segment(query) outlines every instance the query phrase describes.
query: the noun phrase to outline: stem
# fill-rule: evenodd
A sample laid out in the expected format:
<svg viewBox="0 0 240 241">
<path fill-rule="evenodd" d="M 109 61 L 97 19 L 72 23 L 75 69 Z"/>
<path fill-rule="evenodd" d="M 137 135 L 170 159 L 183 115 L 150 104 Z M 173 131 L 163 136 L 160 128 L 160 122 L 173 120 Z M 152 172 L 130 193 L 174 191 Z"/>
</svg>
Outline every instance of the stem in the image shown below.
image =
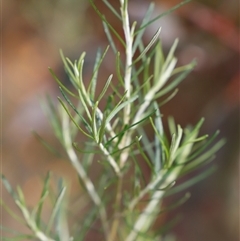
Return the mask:
<svg viewBox="0 0 240 241">
<path fill-rule="evenodd" d="M 119 179 L 117 189 L 115 204 L 114 208 L 116 208 L 115 211 L 114 216 L 114 220 L 112 224 L 110 236 L 109 234 L 109 240 L 116 240 L 116 237 L 118 228 L 120 221 L 119 222 L 120 216 L 120 209 L 121 205 L 122 193 L 123 177 L 121 176 Z"/>
<path fill-rule="evenodd" d="M 67 113 L 63 109 L 62 116 L 62 128 L 64 144 L 66 151 L 71 162 L 78 174 L 84 184 L 89 196 L 92 200 L 94 204 L 98 207 L 99 213 L 103 228 L 105 237 L 105 240 L 109 240 L 110 241 L 108 238 L 109 233 L 109 229 L 107 221 L 107 216 L 106 211 L 103 205 L 102 206 L 101 200 L 97 192 L 96 191 L 94 186 L 92 182 L 88 177 L 76 154 L 72 146 L 72 143 L 70 131 L 69 121 Z"/>
<path fill-rule="evenodd" d="M 143 233 L 147 231 L 150 227 L 152 225 L 153 221 L 156 217 L 156 215 L 157 211 L 160 207 L 159 203 L 166 191 L 167 190 L 155 190 L 151 198 L 151 200 L 142 212 L 136 221 L 134 226 L 132 230 L 126 239 L 126 241 L 132 241 L 136 240 L 139 233 Z M 167 177 L 162 186 L 167 186 L 177 179 L 182 168 L 181 166 L 175 168 L 175 170 L 170 173 Z M 145 190 L 144 194 L 151 190 L 150 187 L 152 188 L 156 188 L 157 181 L 161 180 L 160 175 L 159 175 L 155 181 L 150 185 L 148 185 L 148 188 L 143 190 Z M 133 200 L 130 205 L 130 209 L 133 209 L 137 202 L 141 199 L 142 195 L 140 195 L 138 199 Z"/>
<path fill-rule="evenodd" d="M 106 157 L 108 161 L 113 168 L 116 174 L 116 175 L 120 177 L 121 176 L 121 172 L 119 167 L 114 159 L 110 154 L 107 149 L 106 149 L 102 143 L 99 143 L 98 145 L 101 150 Z"/>
<path fill-rule="evenodd" d="M 17 205 L 20 209 L 21 210 L 26 222 L 29 227 L 34 233 L 35 237 L 39 239 L 41 241 L 55 241 L 55 240 L 49 237 L 43 232 L 40 230 L 39 229 L 34 221 L 35 220 L 32 220 L 31 214 L 29 212 L 26 207 L 23 206 L 19 201 L 20 200 L 17 200 L 15 201 Z"/>
<path fill-rule="evenodd" d="M 126 55 L 125 70 L 125 74 L 124 79 L 126 95 L 127 99 L 129 99 L 131 95 L 131 85 L 132 65 L 132 58 L 133 52 L 132 54 L 133 37 L 134 25 L 131 31 L 130 27 L 128 11 L 128 5 L 126 0 L 120 0 L 121 10 L 122 19 L 123 23 L 123 28 L 125 37 L 126 47 L 125 51 Z M 131 104 L 130 104 L 125 107 L 124 112 L 124 123 L 127 124 L 129 123 L 131 110 Z"/>
<path fill-rule="evenodd" d="M 132 73 L 133 45 L 133 40 L 135 25 L 137 24 L 133 24 L 131 29 L 130 27 L 129 20 L 128 5 L 128 1 L 126 0 L 120 0 L 121 9 L 121 13 L 125 38 L 126 46 L 125 52 L 126 56 L 125 65 L 125 74 L 124 79 L 126 95 L 126 98 L 129 99 L 131 95 L 131 79 Z M 129 124 L 130 122 L 131 107 L 131 103 L 129 103 L 124 109 L 123 121 L 125 125 Z M 120 144 L 120 148 L 122 148 L 130 144 L 131 142 L 131 133 L 126 133 L 123 138 Z M 120 168 L 122 168 L 127 160 L 129 155 L 129 151 L 123 151 L 121 156 L 120 159 Z"/>
<path fill-rule="evenodd" d="M 133 40 L 135 24 L 130 28 L 129 20 L 128 7 L 127 0 L 120 0 L 121 11 L 121 15 L 122 19 L 126 45 L 125 54 L 126 54 L 125 67 L 125 72 L 124 81 L 126 94 L 126 98 L 129 99 L 131 96 L 131 85 L 132 67 L 132 63 L 133 49 L 132 51 L 133 44 Z M 119 175 L 115 204 L 114 220 L 111 229 L 110 240 L 116 240 L 117 231 L 120 223 L 119 218 L 119 214 L 121 207 L 123 177 Z M 129 124 L 130 120 L 131 106 L 130 102 L 123 110 L 123 121 L 124 125 Z M 123 148 L 131 143 L 131 132 L 127 132 L 124 136 L 122 140 L 119 145 L 119 149 Z M 129 150 L 125 150 L 121 153 L 120 160 L 120 169 L 122 169 L 129 156 Z"/>
<path fill-rule="evenodd" d="M 126 240 L 127 241 L 135 241 L 140 231 L 142 233 L 145 232 L 149 229 L 153 222 L 156 217 L 154 214 L 155 211 L 156 214 L 156 210 L 160 208 L 159 203 L 166 191 L 167 190 L 156 190 L 152 196 L 151 200 L 145 208 L 141 213 L 141 214 L 138 218 L 132 230 L 128 236 Z M 144 189 L 140 193 L 130 204 L 129 208 L 130 208 L 131 211 L 141 199 L 147 192 L 157 188 L 157 185 L 159 185 L 159 181 L 162 180 L 163 176 L 159 174 L 156 179 L 152 182 Z M 159 188 L 166 187 L 170 185 L 176 180 L 180 173 L 182 169 L 182 166 L 177 166 L 172 170 L 171 170 L 169 174 L 160 186 Z M 194 135 L 192 135 L 188 145 L 185 146 L 185 151 L 181 153 L 179 157 L 177 157 L 181 160 L 185 160 L 186 158 L 190 153 L 193 146 L 193 142 L 190 141 L 192 141 L 197 137 L 198 133 L 199 132 L 195 132 Z M 179 126 L 179 132 L 180 132 L 179 136 L 181 137 L 181 129 Z M 149 214 L 153 213 L 152 215 Z"/>
<path fill-rule="evenodd" d="M 177 62 L 177 59 L 173 57 L 169 64 L 160 74 L 159 78 L 157 82 L 148 92 L 144 98 L 144 102 L 141 105 L 134 118 L 133 123 L 133 124 L 139 122 L 144 116 L 144 114 L 147 109 L 151 103 L 154 99 L 157 93 L 167 81 L 170 78 L 175 66 Z M 137 126 L 136 124 L 135 129 Z"/>
</svg>

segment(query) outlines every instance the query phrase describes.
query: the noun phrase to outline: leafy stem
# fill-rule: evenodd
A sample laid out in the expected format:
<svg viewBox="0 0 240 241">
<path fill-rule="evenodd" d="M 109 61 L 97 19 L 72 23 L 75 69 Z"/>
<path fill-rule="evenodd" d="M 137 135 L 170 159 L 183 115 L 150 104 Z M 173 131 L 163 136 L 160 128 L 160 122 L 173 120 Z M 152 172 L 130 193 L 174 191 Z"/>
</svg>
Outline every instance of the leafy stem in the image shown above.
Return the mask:
<svg viewBox="0 0 240 241">
<path fill-rule="evenodd" d="M 63 132 L 64 144 L 66 151 L 71 162 L 78 174 L 81 179 L 85 185 L 85 187 L 90 197 L 94 203 L 98 208 L 99 213 L 103 228 L 106 240 L 108 240 L 109 226 L 108 228 L 107 216 L 106 211 L 103 205 L 99 196 L 98 195 L 92 182 L 87 175 L 73 148 L 72 143 L 70 131 L 69 120 L 68 116 L 64 110 L 62 112 L 62 128 Z"/>
</svg>

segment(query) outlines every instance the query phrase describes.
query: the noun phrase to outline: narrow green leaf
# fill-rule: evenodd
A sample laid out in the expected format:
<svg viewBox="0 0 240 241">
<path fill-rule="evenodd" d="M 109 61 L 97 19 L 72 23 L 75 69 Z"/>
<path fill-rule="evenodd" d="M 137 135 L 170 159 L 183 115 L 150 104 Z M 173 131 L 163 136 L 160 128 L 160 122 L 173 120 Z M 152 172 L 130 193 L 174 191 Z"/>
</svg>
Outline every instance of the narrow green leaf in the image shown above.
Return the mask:
<svg viewBox="0 0 240 241">
<path fill-rule="evenodd" d="M 143 77 L 144 82 L 143 80 L 144 92 L 144 96 L 151 88 L 151 84 L 150 80 L 153 79 L 154 75 L 151 75 L 150 72 L 150 65 L 151 59 L 152 58 L 148 57 L 145 62 L 144 64 Z M 138 85 L 139 87 L 139 84 Z"/>
<path fill-rule="evenodd" d="M 140 31 L 148 26 L 157 20 L 169 14 L 177 9 L 191 1 L 192 0 L 187 0 L 183 1 L 170 9 L 159 15 L 153 19 L 149 21 L 138 29 L 135 33 L 136 34 Z"/>
<path fill-rule="evenodd" d="M 4 175 L 2 174 L 1 173 L 1 178 L 4 185 L 9 194 L 13 197 L 14 200 L 17 200 L 18 198 L 18 196 L 13 189 L 11 185 Z"/>
<path fill-rule="evenodd" d="M 162 147 L 159 142 L 159 138 L 158 135 L 155 135 L 154 139 L 155 145 L 155 158 L 151 160 L 155 161 L 154 162 L 154 166 L 155 170 L 156 173 L 160 171 L 161 167 L 161 165 L 163 162 L 162 157 L 163 159 L 163 152 Z M 158 134 L 161 136 L 163 136 L 163 128 L 160 111 L 158 107 L 158 105 L 155 100 L 155 102 L 152 104 L 154 105 L 154 109 L 156 109 L 155 124 L 156 129 Z"/>
<path fill-rule="evenodd" d="M 178 215 L 180 214 L 177 215 L 172 219 L 171 220 L 166 222 L 163 226 L 158 229 L 156 233 L 155 231 L 155 235 L 161 235 L 161 237 L 163 236 L 167 236 L 167 234 L 169 234 L 175 225 L 176 226 L 179 222 L 183 220 L 183 219 L 182 215 Z M 174 239 L 173 237 L 173 241 L 175 241 Z M 170 238 L 172 239 L 171 236 Z"/>
<path fill-rule="evenodd" d="M 106 5 L 118 19 L 122 21 L 122 19 L 120 15 L 116 10 L 107 0 L 103 0 L 103 1 Z"/>
<path fill-rule="evenodd" d="M 85 126 L 89 128 L 89 130 L 91 130 L 90 126 L 83 116 L 81 115 L 73 104 L 61 88 L 60 86 L 60 90 L 64 98 L 74 111 L 76 112 L 83 122 Z M 59 100 L 61 99 L 59 98 L 58 98 Z"/>
<path fill-rule="evenodd" d="M 25 220 L 24 220 L 15 213 L 12 209 L 13 208 L 10 208 L 0 197 L 0 204 L 9 215 L 19 223 L 24 225 L 26 224 Z M 17 200 L 16 198 L 15 200 Z"/>
<path fill-rule="evenodd" d="M 140 140 L 142 144 L 142 146 L 144 150 L 144 152 L 145 150 L 148 156 L 149 156 L 150 160 L 154 160 L 155 156 L 154 145 L 153 146 L 147 135 L 145 128 L 141 126 L 140 125 L 137 129 L 137 131 L 140 137 L 141 136 L 142 136 L 141 140 Z M 139 154 L 139 151 L 138 152 Z"/>
<path fill-rule="evenodd" d="M 174 160 L 173 154 L 174 156 L 174 150 L 176 145 L 176 141 L 177 135 L 178 134 L 174 133 L 173 132 L 170 146 L 169 153 L 169 159 L 167 159 L 167 166 L 166 166 L 167 168 L 171 167 L 172 164 Z"/>
<path fill-rule="evenodd" d="M 119 134 L 117 134 L 106 142 L 104 146 L 106 147 L 104 148 L 108 148 L 112 146 L 111 145 L 116 138 L 117 138 L 116 146 L 118 146 L 118 145 L 121 141 L 123 137 L 125 132 L 129 129 L 129 126 L 125 125 L 122 130 L 117 133 Z"/>
<path fill-rule="evenodd" d="M 161 90 L 156 94 L 156 98 L 160 98 L 162 96 L 166 94 L 177 86 L 182 80 L 186 78 L 187 75 L 191 72 L 195 65 L 195 62 L 193 62 L 187 65 L 186 66 L 186 70 L 180 74 L 173 80 Z"/>
<path fill-rule="evenodd" d="M 168 204 L 166 208 L 163 209 L 158 211 L 157 214 L 159 214 L 159 215 L 166 212 L 174 209 L 180 206 L 186 202 L 191 196 L 192 195 L 188 192 L 186 193 L 185 194 L 185 195 L 174 202 L 172 203 L 174 204 Z M 165 195 L 164 197 L 166 197 Z"/>
<path fill-rule="evenodd" d="M 162 72 L 163 66 L 165 61 L 163 52 L 162 47 L 160 39 L 156 45 L 155 51 L 154 66 L 154 83 L 156 83 L 158 81 L 160 73 Z"/>
<path fill-rule="evenodd" d="M 40 199 L 37 205 L 36 212 L 36 219 L 35 219 L 37 227 L 40 228 L 41 220 L 41 214 L 43 206 L 44 201 L 47 196 L 49 191 L 49 187 L 50 177 L 51 173 L 49 172 L 48 172 L 46 177 L 44 181 L 44 184 Z"/>
<path fill-rule="evenodd" d="M 173 182 L 169 184 L 165 187 L 162 187 L 156 190 L 162 191 L 165 191 L 171 189 L 174 185 L 175 187 L 176 181 L 173 181 Z"/>
<path fill-rule="evenodd" d="M 175 154 L 177 160 L 176 161 L 177 164 L 180 164 L 185 162 L 188 157 L 191 153 L 195 143 L 193 142 L 196 140 L 199 133 L 199 131 L 204 121 L 204 119 L 202 118 L 193 129 L 191 127 L 185 128 L 184 133 L 185 131 L 185 135 L 183 139 L 183 144 L 181 145 L 185 147 L 183 148 L 179 148 L 178 153 Z"/>
<path fill-rule="evenodd" d="M 74 87 L 74 88 L 78 90 L 78 80 L 81 76 L 84 62 L 84 59 L 86 54 L 84 51 L 80 56 L 77 64 L 75 60 L 75 64 L 74 64 L 69 60 L 71 59 L 66 58 L 63 54 L 62 50 L 60 50 L 60 54 L 63 62 L 64 63 L 64 67 L 67 74 L 68 75 L 71 82 Z"/>
<path fill-rule="evenodd" d="M 139 138 L 136 137 L 135 139 L 137 144 L 138 150 L 139 150 L 141 155 L 144 159 L 147 164 L 150 168 L 152 172 L 154 172 L 154 168 L 151 162 L 147 156 L 144 152 L 141 145 L 140 144 Z"/>
<path fill-rule="evenodd" d="M 92 109 L 92 119 L 91 117 L 92 121 L 91 124 L 92 134 L 94 139 L 98 144 L 99 139 L 98 135 L 98 131 L 96 130 L 98 130 L 96 116 L 96 112 L 98 104 L 98 102 L 96 102 Z"/>
<path fill-rule="evenodd" d="M 106 120 L 107 116 L 105 111 L 103 114 L 103 116 L 101 126 L 100 126 L 98 134 L 99 138 L 99 143 L 101 143 L 103 139 L 105 133 L 105 129 L 107 122 L 106 124 Z"/>
<path fill-rule="evenodd" d="M 97 102 L 101 102 L 100 101 L 106 93 L 107 90 L 112 80 L 113 76 L 112 73 L 108 78 L 99 96 L 97 99 Z"/>
<path fill-rule="evenodd" d="M 45 232 L 48 235 L 49 234 L 51 229 L 53 225 L 54 220 L 56 217 L 57 213 L 58 213 L 61 206 L 62 205 L 66 190 L 66 187 L 62 187 L 62 189 L 61 189 L 54 206 L 50 217 L 48 223 L 47 228 Z"/>
<path fill-rule="evenodd" d="M 136 94 L 135 96 L 133 96 L 126 101 L 122 103 L 115 108 L 113 110 L 108 116 L 106 119 L 106 123 L 109 123 L 112 119 L 113 118 L 114 118 L 117 113 L 126 106 L 135 101 L 138 97 Z"/>
<path fill-rule="evenodd" d="M 157 78 L 158 78 L 151 89 L 151 90 L 146 96 L 146 98 L 151 98 L 151 100 L 155 99 L 157 94 L 167 82 L 170 78 L 175 67 L 177 63 L 177 60 L 174 56 L 170 61 L 168 65 L 167 65 L 164 63 L 162 70 L 162 71 Z"/>
<path fill-rule="evenodd" d="M 33 131 L 32 132 L 32 133 L 37 140 L 52 153 L 56 156 L 60 158 L 61 156 L 62 158 L 62 156 L 59 151 L 43 139 L 37 132 Z"/>
<path fill-rule="evenodd" d="M 123 46 L 125 47 L 126 45 L 124 41 L 120 36 L 118 33 L 113 27 L 106 19 L 104 15 L 99 11 L 96 5 L 95 5 L 93 0 L 89 0 L 90 3 L 93 8 L 99 16 L 103 22 L 105 22 L 110 29 L 114 34 Z"/>
<path fill-rule="evenodd" d="M 128 145 L 120 149 L 115 150 L 110 153 L 110 155 L 113 155 L 111 156 L 115 155 L 120 152 L 120 153 L 124 151 L 123 150 L 130 148 L 132 146 L 134 146 L 132 145 L 136 143 L 135 139 L 133 142 L 132 142 Z"/>
<path fill-rule="evenodd" d="M 202 153 L 205 149 L 206 150 L 207 147 L 210 146 L 210 145 L 216 138 L 220 132 L 218 131 L 216 131 L 213 136 L 211 136 L 206 142 L 202 142 L 204 143 L 192 153 L 191 154 L 187 160 L 186 159 L 186 163 L 190 162 L 192 160 Z"/>
<path fill-rule="evenodd" d="M 117 53 L 117 49 L 113 39 L 109 28 L 107 24 L 103 21 L 102 20 L 104 30 L 107 37 L 109 43 L 115 55 Z"/>
<path fill-rule="evenodd" d="M 66 211 L 67 213 L 66 207 L 68 206 L 66 200 L 67 202 L 66 198 L 61 201 L 61 202 L 55 216 L 56 218 L 55 227 L 59 241 L 69 241 L 69 229 L 68 224 L 66 218 Z M 66 185 L 63 179 L 61 177 L 58 181 L 58 189 L 60 193 L 66 186 Z"/>
<path fill-rule="evenodd" d="M 165 197 L 175 194 L 184 190 L 188 188 L 205 179 L 216 171 L 216 167 L 214 166 L 212 166 L 210 167 L 204 171 L 197 175 L 184 182 L 181 184 L 177 185 L 173 188 L 167 191 L 165 195 Z"/>
<path fill-rule="evenodd" d="M 186 140 L 185 138 L 184 143 L 191 141 L 193 141 L 197 138 L 199 131 L 205 120 L 204 118 L 201 118 L 192 131 L 191 129 L 190 132 L 187 136 L 186 134 Z"/>
<path fill-rule="evenodd" d="M 62 88 L 69 94 L 74 97 L 78 98 L 78 96 L 76 95 L 67 88 L 66 88 L 64 84 L 61 83 L 61 82 L 57 77 L 51 68 L 49 68 L 49 70 L 51 74 L 58 84 Z"/>
<path fill-rule="evenodd" d="M 191 143 L 195 143 L 200 142 L 208 138 L 209 137 L 207 134 L 200 137 L 196 138 L 195 139 L 184 142 L 185 143 L 181 146 L 182 148 L 186 145 L 190 144 Z"/>
<path fill-rule="evenodd" d="M 76 122 L 74 118 L 71 114 L 68 109 L 65 105 L 63 101 L 59 98 L 58 99 L 59 101 L 62 106 L 72 121 L 75 125 L 83 134 L 92 139 L 92 136 L 90 135 L 81 128 Z M 80 116 L 83 121 L 83 122 L 85 125 L 85 126 L 90 133 L 92 132 L 91 129 L 91 127 L 84 118 L 85 117 Z"/>
<path fill-rule="evenodd" d="M 62 138 L 63 140 L 61 129 L 61 124 L 59 119 L 58 114 L 56 110 L 57 109 L 54 105 L 50 97 L 47 94 L 46 101 L 48 103 L 42 102 L 41 105 L 43 109 L 43 110 L 48 118 L 49 121 L 54 131 L 54 133 L 58 140 L 62 143 Z"/>
<path fill-rule="evenodd" d="M 124 82 L 122 73 L 121 72 L 121 65 L 120 52 L 117 52 L 116 57 L 116 70 L 118 79 L 121 85 L 124 86 Z"/>
<path fill-rule="evenodd" d="M 82 52 L 82 53 L 79 58 L 77 62 L 77 68 L 78 70 L 83 69 L 83 66 L 86 55 L 86 52 Z M 69 58 L 66 58 L 69 63 L 70 61 L 71 65 L 74 65 L 72 63 Z"/>
<path fill-rule="evenodd" d="M 164 63 L 164 65 L 163 69 L 166 68 L 167 68 L 167 67 L 170 63 L 174 57 L 174 53 L 177 47 L 179 41 L 177 40 L 179 39 L 175 39 L 175 40 L 172 46 L 171 47 L 166 59 Z"/>
<path fill-rule="evenodd" d="M 93 101 L 95 96 L 96 85 L 98 73 L 98 71 L 108 51 L 109 47 L 110 46 L 107 46 L 104 52 L 100 58 L 100 50 L 98 50 L 96 60 L 95 62 L 93 74 L 91 79 L 90 82 L 88 89 L 88 93 L 91 93 L 91 97 Z M 91 86 L 91 92 L 89 91 L 90 89 Z"/>
<path fill-rule="evenodd" d="M 153 45 L 157 40 L 159 37 L 159 33 L 160 35 L 161 28 L 159 28 L 152 38 L 148 44 L 141 53 L 134 61 L 133 64 L 137 63 L 138 61 L 142 59 L 142 57 L 146 55 L 146 54 Z"/>
<path fill-rule="evenodd" d="M 168 119 L 168 123 L 170 134 L 172 135 L 177 132 L 176 127 L 176 125 L 173 117 L 171 116 L 169 116 Z"/>
<path fill-rule="evenodd" d="M 77 142 L 76 144 L 74 141 L 73 146 L 78 152 L 88 154 L 98 154 L 98 155 L 103 153 L 100 151 L 89 149 L 91 150 L 86 150 L 83 148 L 79 148 L 81 147 L 77 146 Z"/>
<path fill-rule="evenodd" d="M 141 80 L 142 78 L 142 76 L 140 74 L 145 70 L 146 66 L 146 65 L 150 65 L 150 63 L 152 58 L 155 54 L 155 49 L 157 46 L 157 44 L 155 44 L 150 51 L 147 56 L 142 56 L 142 62 L 140 66 L 139 65 L 137 69 L 134 68 L 134 65 L 132 65 L 134 72 L 133 70 L 133 74 L 131 78 L 133 81 L 138 77 L 136 76 L 141 76 Z M 143 51 L 143 48 L 140 49 Z M 136 86 L 140 86 L 138 85 L 140 84 L 136 85 Z M 149 78 L 149 76 L 146 77 Z M 148 66 L 150 67 L 152 66 Z"/>
<path fill-rule="evenodd" d="M 145 28 L 143 28 L 139 31 L 138 32 L 135 38 L 135 40 L 132 48 L 133 52 L 133 56 L 136 51 L 139 45 L 139 42 L 142 41 L 143 33 L 144 35 Z M 146 24 L 150 19 L 152 13 L 154 9 L 154 3 L 151 3 L 149 6 L 149 7 L 142 21 L 140 28 Z M 136 34 L 136 32 L 134 33 Z"/>
<path fill-rule="evenodd" d="M 81 225 L 80 230 L 78 228 L 77 232 L 77 236 L 76 234 L 77 239 L 81 241 L 85 240 L 86 236 L 86 235 L 93 227 L 93 223 L 96 221 L 98 213 L 98 207 L 95 206 L 90 209 L 90 210 L 85 216 L 83 220 L 84 220 L 83 224 Z"/>
<path fill-rule="evenodd" d="M 85 92 L 84 94 L 82 89 L 79 89 L 80 104 L 81 103 L 83 107 L 83 108 L 87 115 L 87 118 L 88 116 L 90 123 L 92 120 L 92 116 L 89 109 L 88 108 L 89 105 L 92 109 L 93 105 L 93 104 L 91 100 L 87 98 L 89 97 L 86 96 L 86 94 Z"/>
<path fill-rule="evenodd" d="M 116 144 L 117 145 L 118 145 L 125 132 L 132 128 L 137 127 L 135 126 L 142 124 L 140 123 L 144 123 L 147 119 L 149 119 L 151 115 L 154 115 L 152 114 L 156 111 L 149 113 L 148 115 L 139 121 L 130 125 L 125 125 L 122 130 L 118 132 L 118 134 L 107 141 L 104 146 L 107 148 L 113 141 L 114 139 L 118 138 L 118 140 Z"/>
<path fill-rule="evenodd" d="M 140 89 L 138 89 L 135 91 L 136 93 L 141 91 L 142 87 L 143 89 L 143 96 L 144 96 L 150 91 L 151 85 L 151 80 L 153 79 L 153 75 L 150 75 L 139 88 Z M 143 97 L 142 99 L 144 99 Z"/>
<path fill-rule="evenodd" d="M 66 58 L 66 61 L 69 63 L 73 70 L 72 69 L 74 77 L 75 78 L 71 79 L 73 84 L 75 88 L 79 91 L 79 89 L 84 91 L 84 95 L 86 92 L 86 91 L 85 87 L 83 83 L 83 67 L 84 63 L 85 53 L 82 53 L 78 61 L 75 60 L 73 64 L 70 59 Z"/>
<path fill-rule="evenodd" d="M 99 67 L 99 63 L 101 58 L 101 52 L 100 47 L 97 52 L 94 66 L 93 70 L 93 74 L 90 82 L 88 87 L 88 91 L 86 91 L 90 94 L 90 98 L 94 101 L 95 97 L 95 93 L 97 84 L 97 80 Z"/>
<path fill-rule="evenodd" d="M 173 148 L 170 147 L 170 157 L 169 159 L 173 158 L 172 159 L 171 161 L 174 161 L 175 157 L 176 159 L 176 154 L 178 149 L 180 145 L 180 143 L 182 139 L 183 131 L 181 127 L 180 126 L 180 125 L 177 126 L 177 130 L 176 139 L 173 144 Z"/>
<path fill-rule="evenodd" d="M 120 88 L 122 87 L 121 83 L 116 84 L 118 85 L 111 83 L 110 82 L 111 88 L 113 90 L 112 95 L 113 96 L 116 98 L 112 98 L 112 100 L 116 100 L 118 99 L 114 96 L 116 95 L 119 99 L 122 99 L 124 95 L 125 96 L 126 94 L 127 93 L 120 90 L 124 88 Z"/>
<path fill-rule="evenodd" d="M 161 135 L 157 129 L 152 119 L 153 118 L 150 118 L 150 122 L 154 130 L 157 137 L 158 137 L 158 141 L 161 142 L 157 145 L 160 145 L 161 146 L 162 158 L 162 162 L 165 166 L 168 165 L 167 163 L 169 159 L 170 151 L 168 145 L 169 144 L 165 141 L 164 136 L 165 135 Z M 156 146 L 157 144 L 157 143 L 155 144 Z"/>
<path fill-rule="evenodd" d="M 165 99 L 159 103 L 159 105 L 160 107 L 164 105 L 169 102 L 169 101 L 175 97 L 178 92 L 178 89 L 176 89 L 172 92 L 174 93 L 172 93 Z M 153 99 L 158 99 L 158 96 L 157 96 Z"/>
<path fill-rule="evenodd" d="M 145 177 L 141 166 L 140 165 L 139 161 L 137 160 L 137 156 L 135 155 L 131 155 L 132 158 L 134 162 L 135 174 L 136 172 L 137 178 L 138 176 L 140 180 L 138 181 L 143 182 L 144 187 L 145 186 L 147 185 L 147 181 Z M 129 204 L 129 203 L 128 201 L 126 204 L 127 208 Z"/>
<path fill-rule="evenodd" d="M 25 209 L 27 205 L 26 204 L 25 197 L 23 192 L 20 186 L 17 186 L 18 199 L 15 201 L 20 201 L 18 202 L 22 205 L 20 206 L 23 206 Z"/>
<path fill-rule="evenodd" d="M 188 171 L 193 170 L 200 165 L 204 163 L 208 160 L 212 158 L 217 151 L 221 149 L 224 144 L 226 143 L 225 140 L 220 140 L 212 147 L 207 151 L 195 159 L 191 161 L 183 168 L 183 172 L 190 172 Z"/>
<path fill-rule="evenodd" d="M 60 50 L 60 55 L 64 65 L 65 70 L 68 75 L 70 79 L 70 81 L 74 79 L 75 77 L 72 70 L 70 68 L 65 56 L 64 55 L 62 50 Z"/>
</svg>

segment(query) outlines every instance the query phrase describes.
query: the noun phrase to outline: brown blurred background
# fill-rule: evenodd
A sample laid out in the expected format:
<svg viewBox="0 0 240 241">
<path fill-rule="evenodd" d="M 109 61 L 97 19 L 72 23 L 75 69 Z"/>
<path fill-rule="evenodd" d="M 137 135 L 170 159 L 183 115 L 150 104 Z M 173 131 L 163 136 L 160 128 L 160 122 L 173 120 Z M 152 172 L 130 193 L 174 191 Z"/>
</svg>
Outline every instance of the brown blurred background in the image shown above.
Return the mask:
<svg viewBox="0 0 240 241">
<path fill-rule="evenodd" d="M 176 37 L 180 37 L 180 42 L 177 53 L 179 64 L 185 64 L 195 58 L 198 64 L 194 71 L 179 87 L 180 91 L 174 99 L 162 108 L 162 112 L 165 116 L 173 115 L 178 123 L 184 126 L 189 123 L 194 125 L 203 115 L 206 119 L 202 132 L 212 134 L 216 129 L 221 129 L 221 135 L 227 139 L 227 143 L 217 156 L 214 162 L 218 165 L 218 170 L 211 177 L 191 188 L 192 198 L 177 211 L 183 215 L 182 221 L 174 227 L 174 231 L 179 241 L 214 241 L 239 240 L 239 75 L 239 9 L 238 2 L 233 0 L 200 0 L 191 2 L 175 12 L 149 27 L 144 38 L 146 42 L 152 37 L 158 26 L 162 26 L 161 38 L 166 53 Z M 2 134 L 2 171 L 14 186 L 18 185 L 22 186 L 30 206 L 34 204 L 40 195 L 41 179 L 48 170 L 54 170 L 57 176 L 63 176 L 73 183 L 76 177 L 72 175 L 73 171 L 69 164 L 64 160 L 55 157 L 39 144 L 31 134 L 31 130 L 35 130 L 50 142 L 55 142 L 46 119 L 42 112 L 39 102 L 48 92 L 54 99 L 58 94 L 58 88 L 47 69 L 48 65 L 67 82 L 59 55 L 59 48 L 64 50 L 65 55 L 73 59 L 77 59 L 83 51 L 87 52 L 85 68 L 85 79 L 91 73 L 97 48 L 107 45 L 101 22 L 95 13 L 89 7 L 87 0 L 51 0 L 5 0 L 2 4 L 2 39 L 3 43 L 2 54 L 2 121 L 3 125 Z M 130 0 L 130 17 L 140 21 L 149 4 L 148 0 Z M 171 0 L 161 1 L 155 0 L 155 6 L 154 15 L 163 12 L 181 1 Z M 96 3 L 116 28 L 120 30 L 119 22 L 113 18 L 101 0 Z M 17 223 L 7 216 L 3 209 L 2 221 L 3 225 L 19 228 Z M 103 70 L 110 74 L 113 66 L 106 62 Z M 11 204 L 11 200 L 3 188 L 3 198 Z M 118 0 L 110 1 L 117 6 Z"/>
</svg>

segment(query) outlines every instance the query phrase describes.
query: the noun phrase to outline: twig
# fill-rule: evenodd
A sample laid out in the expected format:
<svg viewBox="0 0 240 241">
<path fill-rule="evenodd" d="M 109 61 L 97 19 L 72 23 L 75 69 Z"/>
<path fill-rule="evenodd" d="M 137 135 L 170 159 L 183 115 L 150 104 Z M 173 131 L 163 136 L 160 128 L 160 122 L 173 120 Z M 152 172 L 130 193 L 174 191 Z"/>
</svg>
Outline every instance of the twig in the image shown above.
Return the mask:
<svg viewBox="0 0 240 241">
<path fill-rule="evenodd" d="M 69 120 L 67 113 L 63 109 L 62 114 L 62 128 L 64 144 L 69 158 L 72 164 L 76 170 L 79 176 L 83 182 L 88 193 L 88 194 L 94 203 L 98 208 L 99 209 L 99 213 L 103 228 L 106 240 L 108 240 L 109 229 L 107 220 L 107 216 L 106 211 L 97 192 L 96 191 L 94 186 L 92 182 L 88 177 L 75 152 L 73 148 L 72 143 L 70 131 Z"/>
</svg>

